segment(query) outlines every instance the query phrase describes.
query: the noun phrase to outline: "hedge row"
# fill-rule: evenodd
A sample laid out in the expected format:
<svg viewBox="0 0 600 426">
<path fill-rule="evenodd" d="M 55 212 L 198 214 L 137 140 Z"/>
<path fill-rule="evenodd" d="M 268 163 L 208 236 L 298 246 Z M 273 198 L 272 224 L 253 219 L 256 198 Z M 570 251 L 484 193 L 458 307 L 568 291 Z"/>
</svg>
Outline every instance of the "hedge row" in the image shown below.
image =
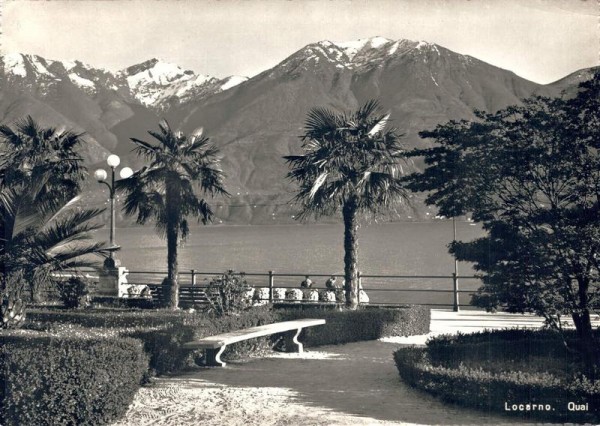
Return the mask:
<svg viewBox="0 0 600 426">
<path fill-rule="evenodd" d="M 143 327 L 148 328 L 157 327 L 187 325 L 201 325 L 209 322 L 207 316 L 190 313 L 186 311 L 175 311 L 155 309 L 151 310 L 133 310 L 109 308 L 101 308 L 81 310 L 68 310 L 61 308 L 44 308 L 42 309 L 29 309 L 26 314 L 29 321 L 47 324 L 51 323 L 74 324 L 90 328 L 130 328 Z"/>
<path fill-rule="evenodd" d="M 308 346 L 315 346 L 331 344 L 339 344 L 358 341 L 373 340 L 383 337 L 394 336 L 405 336 L 427 334 L 430 329 L 430 310 L 422 306 L 408 306 L 401 308 L 383 308 L 374 307 L 364 307 L 357 310 L 336 310 L 313 308 L 309 307 L 302 309 L 287 309 L 278 311 L 281 320 L 292 320 L 302 318 L 322 318 L 326 319 L 326 324 L 318 327 L 311 327 L 304 330 L 300 340 Z"/>
<path fill-rule="evenodd" d="M 314 346 L 376 339 L 387 336 L 401 336 L 425 334 L 429 331 L 430 315 L 429 309 L 419 306 L 409 306 L 402 308 L 387 308 L 367 307 L 354 311 L 311 308 L 281 309 L 272 309 L 266 306 L 253 308 L 237 316 L 227 316 L 220 318 L 210 318 L 205 315 L 180 311 L 175 312 L 162 310 L 140 311 L 127 311 L 112 309 L 87 311 L 41 310 L 33 310 L 27 315 L 31 321 L 36 321 L 51 329 L 51 324 L 72 324 L 105 330 L 113 329 L 122 336 L 140 339 L 150 358 L 150 367 L 154 374 L 173 373 L 193 364 L 201 355 L 201 350 L 191 353 L 182 349 L 182 344 L 200 338 L 259 325 L 301 318 L 324 318 L 327 322 L 325 326 L 311 327 L 304 330 L 300 340 L 307 346 Z M 229 346 L 223 355 L 224 359 L 248 355 L 269 349 L 278 341 L 281 335 L 276 335 L 242 342 Z"/>
<path fill-rule="evenodd" d="M 576 365 L 581 364 L 581 357 L 576 349 L 581 343 L 577 337 L 575 330 L 567 330 L 561 334 L 553 330 L 539 330 L 509 329 L 505 330 L 486 331 L 469 334 L 447 335 L 437 337 L 427 342 L 427 353 L 433 364 L 448 367 L 455 367 L 461 362 L 465 363 L 493 365 L 504 365 L 508 362 L 524 362 L 537 363 L 541 360 L 546 360 L 550 363 L 544 363 L 544 368 L 550 368 L 549 364 L 553 364 L 558 369 L 569 364 L 574 370 Z"/>
<path fill-rule="evenodd" d="M 65 332 L 58 335 L 25 330 L 0 334 L 0 424 L 7 426 L 14 425 L 93 425 L 106 424 L 118 419 L 126 412 L 147 371 L 148 359 L 139 341 L 117 337 L 83 334 L 79 331 Z"/>
<path fill-rule="evenodd" d="M 407 347 L 400 349 L 393 354 L 399 373 L 403 380 L 415 387 L 437 396 L 446 401 L 502 414 L 513 415 L 528 419 L 547 420 L 565 422 L 592 422 L 597 423 L 600 419 L 600 382 L 591 382 L 585 378 L 579 378 L 566 381 L 548 373 L 506 372 L 495 373 L 478 368 L 470 368 L 461 363 L 456 369 L 432 364 L 426 348 Z M 568 402 L 579 405 L 588 404 L 589 412 L 568 411 Z"/>
</svg>

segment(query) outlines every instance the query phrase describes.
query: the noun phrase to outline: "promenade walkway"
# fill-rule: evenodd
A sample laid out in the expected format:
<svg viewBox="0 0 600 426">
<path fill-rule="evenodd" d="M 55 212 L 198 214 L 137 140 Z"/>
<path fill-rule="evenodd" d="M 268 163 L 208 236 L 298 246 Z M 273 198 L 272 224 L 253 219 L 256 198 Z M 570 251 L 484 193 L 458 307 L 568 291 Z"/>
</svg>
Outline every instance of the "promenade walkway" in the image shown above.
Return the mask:
<svg viewBox="0 0 600 426">
<path fill-rule="evenodd" d="M 447 405 L 428 395 L 410 388 L 401 381 L 392 358 L 392 352 L 402 344 L 423 344 L 428 336 L 396 337 L 372 341 L 314 348 L 302 354 L 285 354 L 275 353 L 271 356 L 230 363 L 226 369 L 201 369 L 171 378 L 160 379 L 155 386 L 142 388 L 127 416 L 119 425 L 190 425 L 200 423 L 210 425 L 386 425 L 409 424 L 431 425 L 436 424 L 514 424 L 518 422 L 509 418 Z M 513 327 L 539 327 L 542 323 L 541 319 L 530 316 L 503 314 L 490 314 L 479 311 L 465 311 L 457 313 L 435 309 L 432 313 L 431 335 Z"/>
</svg>

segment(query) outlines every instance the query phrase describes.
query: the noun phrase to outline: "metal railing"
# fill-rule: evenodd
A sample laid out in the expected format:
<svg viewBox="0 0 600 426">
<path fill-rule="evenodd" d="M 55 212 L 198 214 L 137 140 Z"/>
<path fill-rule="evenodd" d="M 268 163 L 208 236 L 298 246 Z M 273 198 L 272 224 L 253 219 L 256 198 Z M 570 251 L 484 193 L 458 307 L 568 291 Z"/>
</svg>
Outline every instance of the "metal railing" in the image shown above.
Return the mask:
<svg viewBox="0 0 600 426">
<path fill-rule="evenodd" d="M 459 283 L 463 280 L 481 280 L 475 276 L 460 276 L 454 273 L 450 275 L 386 275 L 364 274 L 358 272 L 359 286 L 363 288 L 368 295 L 372 304 L 395 306 L 393 305 L 410 304 L 445 307 L 452 307 L 454 311 L 460 310 L 460 295 L 471 295 L 478 291 L 474 288 L 459 290 Z M 255 288 L 269 288 L 269 302 L 274 302 L 274 288 L 299 288 L 299 278 L 302 279 L 308 275 L 311 279 L 330 278 L 331 274 L 281 273 L 275 273 L 275 271 L 269 271 L 265 273 L 243 273 L 248 283 Z M 208 278 L 219 276 L 224 272 L 209 272 L 193 270 L 179 272 L 179 281 L 180 287 L 196 287 L 204 290 L 208 285 Z M 129 271 L 128 284 L 133 285 L 149 285 L 153 287 L 159 286 L 167 273 L 163 271 Z M 408 280 L 412 282 L 425 280 L 429 282 L 445 280 L 450 284 L 447 288 L 422 288 L 418 287 L 406 288 L 399 287 L 397 283 Z M 444 303 L 440 297 L 443 293 L 451 296 L 451 301 Z M 425 298 L 404 297 L 400 296 L 407 294 L 427 295 Z M 325 289 L 324 285 L 313 284 L 312 288 Z M 204 285 L 201 281 L 205 281 Z"/>
<path fill-rule="evenodd" d="M 359 285 L 368 294 L 371 304 L 394 306 L 395 305 L 409 304 L 444 307 L 452 307 L 455 312 L 460 309 L 460 295 L 471 295 L 477 292 L 476 288 L 459 290 L 459 282 L 465 280 L 478 282 L 481 278 L 474 276 L 460 276 L 454 273 L 447 275 L 395 275 L 365 274 L 358 272 L 358 279 Z M 279 300 L 274 298 L 274 288 L 299 288 L 299 281 L 308 275 L 313 281 L 312 288 L 325 289 L 324 281 L 329 278 L 331 274 L 279 273 L 271 270 L 265 273 L 248 272 L 243 274 L 249 285 L 255 288 L 269 288 L 268 302 Z M 192 270 L 179 272 L 179 283 L 182 291 L 195 297 L 208 287 L 209 278 L 221 276 L 223 272 L 212 272 Z M 128 275 L 128 285 L 148 285 L 155 290 L 161 285 L 162 281 L 167 275 L 167 271 L 141 271 L 129 270 Z M 65 277 L 76 273 L 94 281 L 99 279 L 97 271 L 65 271 L 56 275 Z M 449 283 L 448 287 L 435 285 L 436 288 L 429 288 L 415 287 L 414 282 L 431 283 L 445 281 Z M 399 285 L 408 281 L 414 286 L 408 288 Z M 451 296 L 451 300 L 442 300 L 444 294 Z M 316 279 L 323 279 L 323 284 L 319 286 Z"/>
</svg>

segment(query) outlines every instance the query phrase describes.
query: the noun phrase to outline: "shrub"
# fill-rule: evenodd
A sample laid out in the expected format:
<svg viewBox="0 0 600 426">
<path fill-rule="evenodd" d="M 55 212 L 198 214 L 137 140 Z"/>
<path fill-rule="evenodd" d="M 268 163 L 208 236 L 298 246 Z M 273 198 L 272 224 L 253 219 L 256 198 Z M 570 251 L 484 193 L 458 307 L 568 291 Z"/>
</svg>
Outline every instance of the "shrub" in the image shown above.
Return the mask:
<svg viewBox="0 0 600 426">
<path fill-rule="evenodd" d="M 219 276 L 214 278 L 209 282 L 206 292 L 209 296 L 208 298 L 212 311 L 218 316 L 236 314 L 251 307 L 254 290 L 246 281 L 244 273 L 238 273 L 232 270 L 229 270 Z"/>
<path fill-rule="evenodd" d="M 508 371 L 524 368 L 528 371 L 547 371 L 562 377 L 572 376 L 576 372 L 582 371 L 583 363 L 581 352 L 571 349 L 579 342 L 575 330 L 569 330 L 559 333 L 553 330 L 531 330 L 514 329 L 510 330 L 488 331 L 464 335 L 448 336 L 439 336 L 427 342 L 427 352 L 432 364 L 447 367 L 456 367 L 461 363 L 467 363 L 472 366 L 478 366 L 490 371 Z"/>
<path fill-rule="evenodd" d="M 148 360 L 139 341 L 112 336 L 104 336 L 75 329 L 52 334 L 35 332 L 26 330 L 0 335 L 0 425 L 95 425 L 111 423 L 121 417 L 126 411 L 140 385 L 148 366 Z"/>
<path fill-rule="evenodd" d="M 565 362 L 564 354 L 559 353 L 564 346 L 556 334 L 549 331 L 517 330 L 505 330 L 496 332 L 485 332 L 472 335 L 446 336 L 432 339 L 425 348 L 408 347 L 400 349 L 393 354 L 399 373 L 403 380 L 415 387 L 433 394 L 446 401 L 494 412 L 531 418 L 565 422 L 597 422 L 600 418 L 598 410 L 600 401 L 600 381 L 591 382 L 580 374 L 556 374 L 542 369 L 539 365 L 563 363 L 566 368 L 570 368 L 572 362 Z M 507 410 L 506 406 L 530 403 L 551 406 L 550 411 L 527 410 L 523 411 Z M 567 411 L 568 402 L 579 404 L 589 403 L 590 412 Z M 507 360 L 517 360 L 528 357 L 531 364 L 521 363 L 518 369 L 503 368 L 511 365 Z M 481 369 L 482 364 L 490 367 Z M 532 339 L 529 344 L 526 338 Z M 557 356 L 563 356 L 561 361 Z"/>
<path fill-rule="evenodd" d="M 28 311 L 28 318 L 32 321 L 37 321 L 45 323 L 51 323 L 74 324 L 91 328 L 129 328 L 144 327 L 149 328 L 170 325 L 174 326 L 190 324 L 194 324 L 199 321 L 206 320 L 206 317 L 190 313 L 186 311 L 177 311 L 154 309 L 156 310 L 138 310 L 107 308 L 102 308 L 78 311 L 70 311 L 62 309 L 54 309 L 48 307 L 41 309 L 32 309 Z"/>
<path fill-rule="evenodd" d="M 311 327 L 304 330 L 300 340 L 308 346 L 314 346 L 330 344 L 340 344 L 350 342 L 376 339 L 388 336 L 404 336 L 424 334 L 429 333 L 430 319 L 430 309 L 420 306 L 409 306 L 402 308 L 389 308 L 370 306 L 354 310 L 344 310 L 322 309 L 311 307 L 304 307 L 300 309 L 293 309 L 277 310 L 281 320 L 291 320 L 303 318 L 322 318 L 326 320 L 326 324 L 318 327 Z"/>
<path fill-rule="evenodd" d="M 86 306 L 89 302 L 88 295 L 89 295 L 88 284 L 84 278 L 76 276 L 69 277 L 69 279 L 57 282 L 57 285 L 60 299 L 66 308 L 78 308 Z"/>
</svg>

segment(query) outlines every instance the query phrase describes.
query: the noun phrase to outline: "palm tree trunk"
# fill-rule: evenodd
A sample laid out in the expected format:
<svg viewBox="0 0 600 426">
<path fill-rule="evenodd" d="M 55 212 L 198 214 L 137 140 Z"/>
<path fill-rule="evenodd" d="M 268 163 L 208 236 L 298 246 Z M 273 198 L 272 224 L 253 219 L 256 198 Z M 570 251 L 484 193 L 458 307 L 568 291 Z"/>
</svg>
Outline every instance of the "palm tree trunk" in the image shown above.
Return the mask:
<svg viewBox="0 0 600 426">
<path fill-rule="evenodd" d="M 178 210 L 179 202 L 171 186 L 167 181 L 165 198 L 167 213 L 166 235 L 167 239 L 167 265 L 168 269 L 167 286 L 163 294 L 165 298 L 165 306 L 173 310 L 177 309 L 179 304 L 178 264 L 177 255 L 179 233 L 178 225 L 179 225 L 177 208 Z"/>
<path fill-rule="evenodd" d="M 342 210 L 344 223 L 344 248 L 345 252 L 344 259 L 344 267 L 346 306 L 351 309 L 356 309 L 358 305 L 358 268 L 357 264 L 358 252 L 358 224 L 356 200 L 352 199 L 345 203 Z"/>
<path fill-rule="evenodd" d="M 165 305 L 174 310 L 178 308 L 179 302 L 178 266 L 177 254 L 178 242 L 178 232 L 176 224 L 169 223 L 167 227 L 167 252 L 168 272 L 167 287 L 165 290 Z"/>
</svg>

